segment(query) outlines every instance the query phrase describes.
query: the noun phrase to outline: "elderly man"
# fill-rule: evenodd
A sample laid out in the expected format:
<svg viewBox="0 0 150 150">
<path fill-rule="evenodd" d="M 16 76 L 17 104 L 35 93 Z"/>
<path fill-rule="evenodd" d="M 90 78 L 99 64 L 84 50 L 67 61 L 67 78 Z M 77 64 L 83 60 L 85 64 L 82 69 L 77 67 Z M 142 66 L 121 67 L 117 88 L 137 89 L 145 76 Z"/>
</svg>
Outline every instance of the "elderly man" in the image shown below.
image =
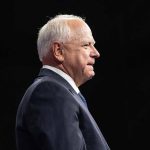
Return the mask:
<svg viewBox="0 0 150 150">
<path fill-rule="evenodd" d="M 95 74 L 93 66 L 96 60 L 100 55 L 94 46 L 95 42 L 90 28 L 87 24 L 84 19 L 78 16 L 65 14 L 67 15 L 58 15 L 51 19 L 40 29 L 37 42 L 39 58 L 42 63 L 42 67 L 37 77 L 33 83 L 26 91 L 18 108 L 16 119 L 16 142 L 18 150 L 108 150 L 110 149 L 96 123 L 90 113 L 87 106 L 86 101 L 80 92 L 78 87 L 93 77 Z"/>
</svg>

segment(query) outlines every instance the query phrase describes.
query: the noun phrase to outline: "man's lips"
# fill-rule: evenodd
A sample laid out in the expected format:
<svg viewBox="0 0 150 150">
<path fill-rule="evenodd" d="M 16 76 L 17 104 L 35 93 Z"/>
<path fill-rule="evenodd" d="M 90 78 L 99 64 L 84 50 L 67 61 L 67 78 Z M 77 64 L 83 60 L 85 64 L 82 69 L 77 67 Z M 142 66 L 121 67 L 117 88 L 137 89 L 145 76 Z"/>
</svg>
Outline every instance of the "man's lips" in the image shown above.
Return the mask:
<svg viewBox="0 0 150 150">
<path fill-rule="evenodd" d="M 94 66 L 95 62 L 96 61 L 92 60 L 88 62 L 87 65 L 91 70 L 94 70 Z"/>
<path fill-rule="evenodd" d="M 91 70 L 95 70 L 94 69 L 93 65 L 95 64 L 87 64 L 87 65 Z"/>
<path fill-rule="evenodd" d="M 95 62 L 93 61 L 94 62 L 90 62 L 86 65 L 89 65 L 94 66 Z"/>
</svg>

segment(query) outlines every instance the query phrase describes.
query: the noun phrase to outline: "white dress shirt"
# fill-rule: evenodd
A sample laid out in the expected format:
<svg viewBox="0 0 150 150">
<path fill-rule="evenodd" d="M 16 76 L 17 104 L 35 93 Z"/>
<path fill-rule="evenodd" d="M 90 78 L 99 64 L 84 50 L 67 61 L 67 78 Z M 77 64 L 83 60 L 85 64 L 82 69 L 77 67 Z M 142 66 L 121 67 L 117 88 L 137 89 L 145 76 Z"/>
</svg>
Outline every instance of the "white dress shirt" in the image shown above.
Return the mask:
<svg viewBox="0 0 150 150">
<path fill-rule="evenodd" d="M 43 65 L 42 69 L 43 68 L 50 69 L 51 70 L 58 74 L 66 80 L 73 88 L 76 92 L 78 94 L 80 92 L 73 79 L 67 74 L 61 70 L 57 68 L 47 65 Z"/>
</svg>

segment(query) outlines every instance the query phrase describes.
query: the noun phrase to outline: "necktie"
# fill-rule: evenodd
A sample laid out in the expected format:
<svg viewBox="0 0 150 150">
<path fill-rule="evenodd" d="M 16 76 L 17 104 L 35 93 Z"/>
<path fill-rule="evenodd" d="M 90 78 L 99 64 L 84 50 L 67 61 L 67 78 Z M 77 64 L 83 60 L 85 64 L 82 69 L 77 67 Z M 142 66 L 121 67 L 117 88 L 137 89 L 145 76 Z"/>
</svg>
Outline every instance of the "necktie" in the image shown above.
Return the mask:
<svg viewBox="0 0 150 150">
<path fill-rule="evenodd" d="M 79 92 L 78 94 L 86 106 L 87 108 L 87 103 L 83 95 Z"/>
</svg>

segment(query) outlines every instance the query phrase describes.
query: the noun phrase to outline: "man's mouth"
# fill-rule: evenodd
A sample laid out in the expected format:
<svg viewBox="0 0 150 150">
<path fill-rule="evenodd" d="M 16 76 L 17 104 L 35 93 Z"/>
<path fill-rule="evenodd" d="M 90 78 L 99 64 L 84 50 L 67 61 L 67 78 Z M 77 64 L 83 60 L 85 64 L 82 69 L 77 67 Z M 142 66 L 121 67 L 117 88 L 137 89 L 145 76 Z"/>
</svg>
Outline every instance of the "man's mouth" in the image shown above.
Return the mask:
<svg viewBox="0 0 150 150">
<path fill-rule="evenodd" d="M 91 70 L 95 70 L 94 69 L 93 65 L 95 64 L 87 64 L 87 65 Z"/>
</svg>

